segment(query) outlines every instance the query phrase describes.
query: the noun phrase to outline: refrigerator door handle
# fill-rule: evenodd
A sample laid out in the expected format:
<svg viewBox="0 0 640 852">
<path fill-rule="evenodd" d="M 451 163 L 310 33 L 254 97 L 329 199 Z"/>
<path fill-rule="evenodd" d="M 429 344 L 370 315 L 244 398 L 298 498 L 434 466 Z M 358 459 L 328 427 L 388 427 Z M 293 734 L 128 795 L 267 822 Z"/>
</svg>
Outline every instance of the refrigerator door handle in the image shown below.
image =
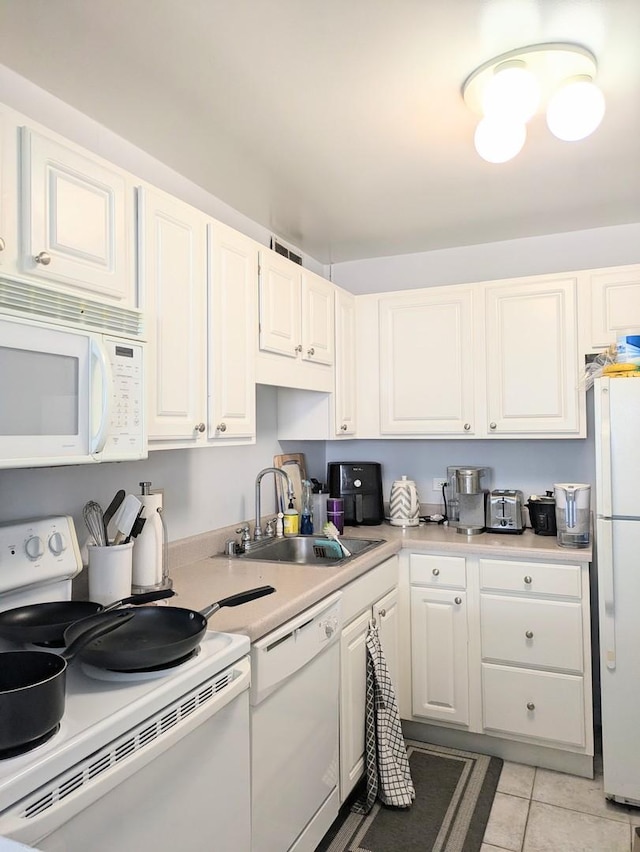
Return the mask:
<svg viewBox="0 0 640 852">
<path fill-rule="evenodd" d="M 615 603 L 613 557 L 612 523 L 608 521 L 601 521 L 598 525 L 598 574 L 600 589 L 602 611 L 601 616 L 601 646 L 606 667 L 611 670 L 616 669 L 615 622 Z"/>
<path fill-rule="evenodd" d="M 595 398 L 595 405 L 596 421 L 599 425 L 599 433 L 596 439 L 595 445 L 597 480 L 596 484 L 597 488 L 596 497 L 598 515 L 608 517 L 612 516 L 612 495 L 611 482 L 612 474 L 611 451 L 611 415 L 609 379 L 601 379 L 599 392 Z"/>
</svg>

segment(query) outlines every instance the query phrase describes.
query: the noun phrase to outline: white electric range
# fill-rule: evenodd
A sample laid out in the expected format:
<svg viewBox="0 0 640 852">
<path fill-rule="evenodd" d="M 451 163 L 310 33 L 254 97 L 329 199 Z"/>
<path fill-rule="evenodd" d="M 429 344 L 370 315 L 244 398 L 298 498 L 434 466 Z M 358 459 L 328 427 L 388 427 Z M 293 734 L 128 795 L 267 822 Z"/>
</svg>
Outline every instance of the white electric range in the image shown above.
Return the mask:
<svg viewBox="0 0 640 852">
<path fill-rule="evenodd" d="M 211 847 L 213 831 L 218 852 L 250 851 L 249 664 L 249 637 L 208 631 L 194 656 L 177 666 L 157 673 L 114 673 L 92 668 L 75 659 L 68 666 L 65 709 L 58 729 L 36 747 L 17 756 L 0 757 L 0 834 L 42 850 L 106 852 L 111 849 L 198 850 Z M 36 602 L 70 599 L 71 579 L 82 567 L 72 518 L 55 517 L 0 526 L 0 610 Z M 15 650 L 16 646 L 4 641 L 1 648 Z"/>
</svg>

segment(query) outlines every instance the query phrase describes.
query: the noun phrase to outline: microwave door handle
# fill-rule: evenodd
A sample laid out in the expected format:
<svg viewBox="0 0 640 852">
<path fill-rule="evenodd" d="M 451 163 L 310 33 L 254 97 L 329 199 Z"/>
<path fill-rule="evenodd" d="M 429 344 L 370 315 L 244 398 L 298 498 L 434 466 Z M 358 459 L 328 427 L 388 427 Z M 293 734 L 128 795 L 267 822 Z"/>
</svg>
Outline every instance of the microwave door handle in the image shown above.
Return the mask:
<svg viewBox="0 0 640 852">
<path fill-rule="evenodd" d="M 91 432 L 91 446 L 90 450 L 92 454 L 100 453 L 104 448 L 107 439 L 108 429 L 111 417 L 111 397 L 110 390 L 113 382 L 110 364 L 106 356 L 104 348 L 98 340 L 91 337 L 91 349 L 92 367 L 96 363 L 100 373 L 101 385 L 100 416 L 99 426 L 97 432 Z M 93 429 L 93 407 L 92 405 L 91 422 L 91 429 Z M 92 382 L 92 399 L 93 397 L 93 380 Z"/>
</svg>

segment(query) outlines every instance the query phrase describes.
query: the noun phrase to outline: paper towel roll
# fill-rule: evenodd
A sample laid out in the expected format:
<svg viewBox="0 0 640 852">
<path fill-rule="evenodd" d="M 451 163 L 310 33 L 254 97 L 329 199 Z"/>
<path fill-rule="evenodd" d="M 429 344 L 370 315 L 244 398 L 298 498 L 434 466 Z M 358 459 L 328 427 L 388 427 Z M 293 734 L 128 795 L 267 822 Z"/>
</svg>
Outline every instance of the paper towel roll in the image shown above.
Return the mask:
<svg viewBox="0 0 640 852">
<path fill-rule="evenodd" d="M 162 569 L 163 535 L 162 525 L 158 509 L 162 509 L 162 493 L 140 495 L 138 499 L 142 502 L 144 509 L 143 515 L 145 522 L 142 531 L 135 541 L 133 553 L 132 587 L 137 591 L 157 586 L 162 582 Z"/>
</svg>

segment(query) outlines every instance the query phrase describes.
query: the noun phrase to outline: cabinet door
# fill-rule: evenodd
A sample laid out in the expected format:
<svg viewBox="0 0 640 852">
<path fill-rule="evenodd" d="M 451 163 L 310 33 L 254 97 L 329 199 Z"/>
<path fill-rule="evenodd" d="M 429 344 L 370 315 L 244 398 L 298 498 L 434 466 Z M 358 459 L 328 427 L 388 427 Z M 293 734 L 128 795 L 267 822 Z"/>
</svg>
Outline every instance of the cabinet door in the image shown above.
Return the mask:
<svg viewBox="0 0 640 852">
<path fill-rule="evenodd" d="M 379 637 L 396 696 L 399 694 L 399 637 L 398 592 L 396 587 L 376 603 L 373 607 L 373 616 L 379 626 Z"/>
<path fill-rule="evenodd" d="M 208 406 L 209 438 L 215 440 L 255 436 L 255 332 L 256 298 L 258 275 L 258 248 L 253 241 L 238 232 L 219 223 L 209 225 L 209 321 Z"/>
<path fill-rule="evenodd" d="M 380 426 L 382 434 L 474 434 L 474 422 L 472 292 L 470 288 L 457 286 L 422 290 L 381 299 L 379 305 L 380 339 Z"/>
<path fill-rule="evenodd" d="M 526 433 L 537 434 L 577 434 L 583 429 L 578 384 L 577 310 L 576 305 L 577 280 L 574 276 L 515 283 L 487 285 L 485 291 L 487 414 L 486 433 L 500 436 Z"/>
<path fill-rule="evenodd" d="M 142 189 L 140 193 L 141 277 L 144 287 L 145 309 L 150 320 L 148 355 L 148 411 L 149 441 L 166 441 L 186 446 L 205 441 L 206 381 L 205 329 L 206 325 L 206 217 L 199 211 L 167 195 Z"/>
<path fill-rule="evenodd" d="M 302 349 L 300 320 L 301 316 L 301 271 L 299 266 L 268 249 L 262 249 L 260 253 L 259 298 L 259 346 L 261 350 L 293 358 L 297 358 Z"/>
<path fill-rule="evenodd" d="M 335 424 L 336 435 L 355 435 L 357 426 L 356 409 L 357 377 L 355 341 L 356 330 L 355 296 L 337 287 L 335 294 L 335 330 L 336 346 L 334 402 Z"/>
<path fill-rule="evenodd" d="M 100 161 L 22 127 L 22 222 L 21 265 L 24 271 L 47 281 L 64 283 L 75 289 L 92 292 L 122 307 L 137 308 L 133 257 L 134 205 L 133 189 L 123 175 Z"/>
<path fill-rule="evenodd" d="M 590 349 L 607 348 L 610 344 L 615 343 L 617 336 L 627 330 L 640 328 L 640 264 L 605 270 L 598 270 L 587 273 L 591 307 L 590 328 Z"/>
<path fill-rule="evenodd" d="M 340 701 L 340 800 L 344 801 L 364 771 L 366 676 L 366 639 L 371 612 L 368 608 L 364 613 L 343 629 L 341 636 L 341 678 Z"/>
<path fill-rule="evenodd" d="M 331 366 L 334 362 L 334 287 L 330 282 L 312 273 L 303 270 L 301 299 L 302 359 Z"/>
<path fill-rule="evenodd" d="M 414 716 L 469 725 L 468 653 L 467 649 L 468 635 L 466 615 L 466 592 L 417 587 L 411 588 L 412 700 Z"/>
<path fill-rule="evenodd" d="M 6 115 L 0 112 L 0 268 L 9 268 L 17 263 L 16 210 L 16 173 L 15 166 L 16 148 L 15 129 Z"/>
</svg>

